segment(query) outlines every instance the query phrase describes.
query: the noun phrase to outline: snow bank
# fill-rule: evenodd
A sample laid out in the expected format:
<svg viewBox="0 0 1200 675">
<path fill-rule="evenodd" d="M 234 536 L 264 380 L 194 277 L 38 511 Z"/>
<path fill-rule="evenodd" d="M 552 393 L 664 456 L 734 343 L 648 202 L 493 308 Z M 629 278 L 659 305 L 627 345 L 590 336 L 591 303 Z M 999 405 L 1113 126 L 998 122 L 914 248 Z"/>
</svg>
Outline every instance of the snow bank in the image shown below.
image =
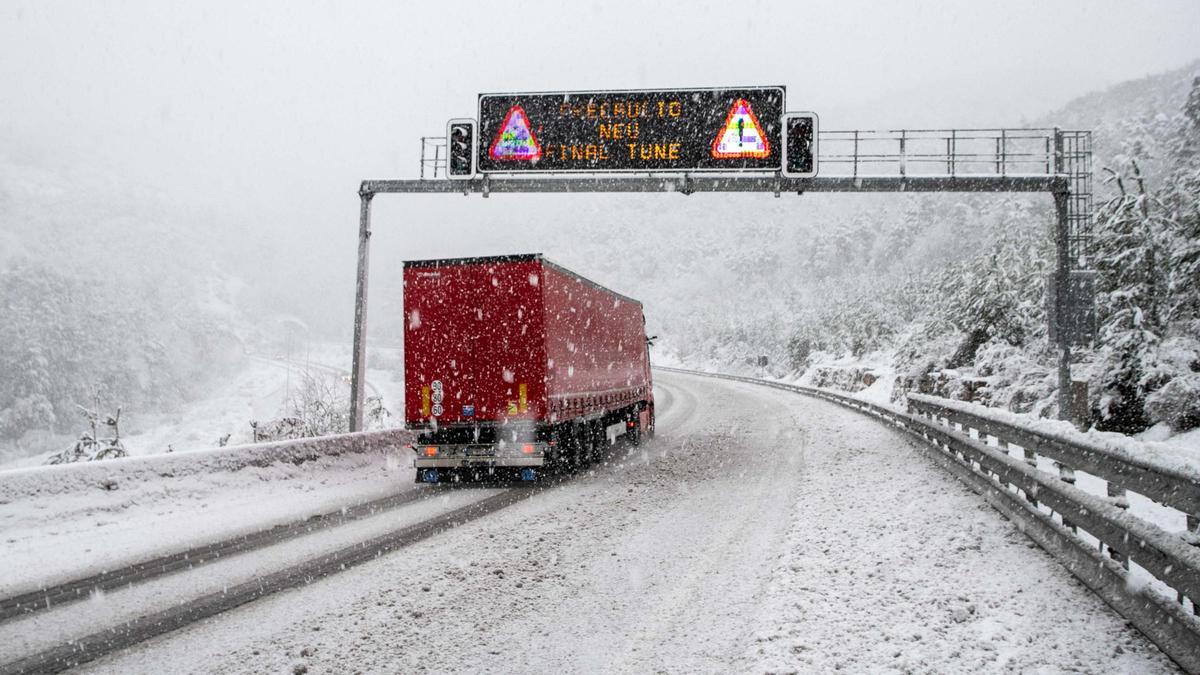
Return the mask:
<svg viewBox="0 0 1200 675">
<path fill-rule="evenodd" d="M 1134 462 L 1168 470 L 1190 474 L 1200 481 L 1200 434 L 1190 433 L 1179 435 L 1165 441 L 1140 440 L 1120 433 L 1099 431 L 1092 429 L 1085 432 L 1078 431 L 1069 421 L 1051 420 L 984 406 L 980 404 L 910 393 L 910 399 L 929 403 L 1013 426 L 1018 426 L 1043 435 L 1072 443 L 1091 446 L 1103 453 L 1114 454 Z"/>
<path fill-rule="evenodd" d="M 0 471 L 0 504 L 49 495 L 97 490 L 115 490 L 131 484 L 139 484 L 169 478 L 179 478 L 192 475 L 236 472 L 247 467 L 265 467 L 278 464 L 297 465 L 326 457 L 385 450 L 409 442 L 410 436 L 406 431 L 393 429 L 287 441 L 124 458 L 111 460 Z"/>
</svg>

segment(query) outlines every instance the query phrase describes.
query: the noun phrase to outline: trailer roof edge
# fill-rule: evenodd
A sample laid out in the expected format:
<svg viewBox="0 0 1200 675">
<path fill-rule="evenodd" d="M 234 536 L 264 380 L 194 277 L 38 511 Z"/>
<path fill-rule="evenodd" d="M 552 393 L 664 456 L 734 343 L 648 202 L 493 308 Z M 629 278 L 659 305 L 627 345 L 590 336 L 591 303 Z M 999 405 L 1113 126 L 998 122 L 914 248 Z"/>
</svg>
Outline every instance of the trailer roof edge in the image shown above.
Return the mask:
<svg viewBox="0 0 1200 675">
<path fill-rule="evenodd" d="M 594 281 L 547 258 L 541 253 L 515 254 L 491 256 L 481 256 L 403 261 L 404 269 L 415 268 L 444 267 L 481 264 L 497 264 L 540 261 L 571 277 L 640 307 L 644 307 L 642 302 Z"/>
</svg>

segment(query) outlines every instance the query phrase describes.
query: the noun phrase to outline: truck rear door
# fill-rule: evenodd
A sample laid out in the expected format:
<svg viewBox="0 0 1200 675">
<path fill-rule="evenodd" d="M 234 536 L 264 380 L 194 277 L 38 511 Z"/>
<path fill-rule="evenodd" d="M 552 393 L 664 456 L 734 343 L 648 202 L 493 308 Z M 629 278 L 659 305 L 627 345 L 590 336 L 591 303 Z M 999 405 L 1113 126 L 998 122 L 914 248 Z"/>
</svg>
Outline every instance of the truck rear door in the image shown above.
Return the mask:
<svg viewBox="0 0 1200 675">
<path fill-rule="evenodd" d="M 406 273 L 405 302 L 407 318 L 405 336 L 406 392 L 416 405 L 406 405 L 407 419 L 414 422 L 414 417 L 426 421 L 433 416 L 443 423 L 471 421 L 478 415 L 479 344 L 482 340 L 481 323 L 476 315 L 478 292 L 469 281 L 462 278 L 463 266 L 412 268 Z"/>
</svg>

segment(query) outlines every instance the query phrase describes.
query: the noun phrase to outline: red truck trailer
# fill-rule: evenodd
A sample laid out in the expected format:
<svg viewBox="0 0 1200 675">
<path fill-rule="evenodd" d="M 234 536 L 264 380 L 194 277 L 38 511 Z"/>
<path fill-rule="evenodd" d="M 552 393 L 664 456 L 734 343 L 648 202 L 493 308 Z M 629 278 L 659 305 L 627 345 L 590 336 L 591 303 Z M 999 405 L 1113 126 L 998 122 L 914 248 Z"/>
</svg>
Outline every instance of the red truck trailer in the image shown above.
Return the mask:
<svg viewBox="0 0 1200 675">
<path fill-rule="evenodd" d="M 577 468 L 591 461 L 618 437 L 625 436 L 635 443 L 654 430 L 654 401 L 642 303 L 598 285 L 536 254 L 416 261 L 405 262 L 403 299 L 406 315 L 404 342 L 406 427 L 415 432 L 417 481 L 430 483 L 499 474 L 533 480 L 549 467 Z"/>
</svg>

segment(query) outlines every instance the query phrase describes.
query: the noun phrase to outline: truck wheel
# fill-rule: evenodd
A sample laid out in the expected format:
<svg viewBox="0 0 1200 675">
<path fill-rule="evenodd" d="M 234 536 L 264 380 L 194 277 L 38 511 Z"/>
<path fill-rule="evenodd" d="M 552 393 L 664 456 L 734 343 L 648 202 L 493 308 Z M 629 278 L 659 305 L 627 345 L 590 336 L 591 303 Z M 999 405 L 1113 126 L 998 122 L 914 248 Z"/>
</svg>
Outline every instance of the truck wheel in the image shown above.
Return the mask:
<svg viewBox="0 0 1200 675">
<path fill-rule="evenodd" d="M 591 463 L 599 463 L 602 459 L 606 449 L 608 440 L 603 421 L 598 420 L 591 425 L 589 457 Z"/>
<path fill-rule="evenodd" d="M 570 453 L 572 472 L 579 472 L 585 469 L 588 463 L 590 456 L 591 434 L 591 426 L 588 422 L 580 424 L 573 424 L 570 429 L 571 441 L 571 453 Z"/>
<path fill-rule="evenodd" d="M 559 466 L 570 474 L 576 472 L 581 469 L 583 458 L 583 446 L 585 435 L 581 432 L 580 425 L 573 423 L 568 423 L 561 428 L 558 434 L 558 458 Z"/>
<path fill-rule="evenodd" d="M 626 437 L 631 446 L 636 447 L 641 444 L 642 436 L 642 431 L 639 419 L 636 413 L 628 420 L 628 424 L 633 426 L 627 426 Z"/>
</svg>

